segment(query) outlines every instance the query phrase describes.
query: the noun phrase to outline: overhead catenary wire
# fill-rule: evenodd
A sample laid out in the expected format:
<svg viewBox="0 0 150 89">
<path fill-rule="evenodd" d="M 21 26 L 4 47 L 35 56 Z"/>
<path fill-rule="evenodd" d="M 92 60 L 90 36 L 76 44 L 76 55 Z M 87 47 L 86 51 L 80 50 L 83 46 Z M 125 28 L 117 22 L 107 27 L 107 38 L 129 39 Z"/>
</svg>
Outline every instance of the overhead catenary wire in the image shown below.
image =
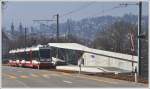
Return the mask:
<svg viewBox="0 0 150 89">
<path fill-rule="evenodd" d="M 99 12 L 93 15 L 97 15 L 106 13 L 111 11 L 117 9 L 125 7 L 127 7 L 127 5 L 123 5 L 119 4 L 119 5 L 106 9 Z"/>
<path fill-rule="evenodd" d="M 129 6 L 130 5 L 138 5 L 138 3 L 121 3 L 117 6 L 114 6 L 114 7 L 103 10 L 93 15 L 99 15 L 99 13 L 102 14 L 109 12 L 116 9 L 122 8 L 126 7 L 125 8 Z"/>
<path fill-rule="evenodd" d="M 125 7 L 126 7 L 130 4 L 122 3 L 118 5 L 107 9 L 101 11 L 95 14 L 92 15 L 99 15 L 99 13 L 102 14 L 109 12 L 113 10 Z M 94 3 L 96 2 L 91 2 L 93 3 L 89 3 L 82 6 L 78 8 L 64 14 L 60 15 L 61 19 L 62 18 L 68 15 L 73 14 L 79 11 L 88 7 Z M 137 3 L 133 3 L 133 5 L 137 5 Z M 132 3 L 131 2 L 131 4 L 132 4 Z"/>
<path fill-rule="evenodd" d="M 87 4 L 85 4 L 76 9 L 73 10 L 68 12 L 61 15 L 60 16 L 61 18 L 68 15 L 75 13 L 79 11 L 88 7 L 94 3 L 96 2 L 90 2 Z"/>
<path fill-rule="evenodd" d="M 88 7 L 94 3 L 96 2 L 94 1 L 95 2 L 90 2 L 87 4 L 85 4 L 76 9 L 73 10 L 63 14 L 60 14 L 59 17 L 61 17 L 61 18 L 66 16 L 77 12 Z M 99 13 L 104 13 L 112 10 L 115 9 L 123 7 L 127 7 L 128 4 L 124 3 L 122 4 L 117 5 L 119 6 L 115 6 L 111 8 L 100 11 Z M 35 20 L 36 21 L 47 21 L 45 22 L 51 21 L 55 21 L 53 20 L 56 15 L 53 15 L 51 20 Z M 95 13 L 94 15 L 96 15 Z M 34 21 L 34 20 L 33 20 L 33 21 Z"/>
<path fill-rule="evenodd" d="M 42 26 L 49 27 L 47 28 L 51 28 L 51 26 L 43 23 L 40 21 L 33 21 L 36 22 Z M 45 21 L 48 23 L 50 21 Z"/>
<path fill-rule="evenodd" d="M 96 2 L 90 2 L 87 4 L 85 4 L 76 9 L 73 10 L 63 14 L 59 14 L 61 15 L 59 17 L 63 18 L 64 17 L 75 13 L 84 9 L 88 7 L 94 3 Z M 107 12 L 112 11 L 112 10 L 121 8 L 126 7 L 129 5 L 125 3 L 122 3 L 117 6 L 114 6 L 114 7 L 103 10 L 93 15 L 96 16 L 94 15 L 98 15 L 100 14 L 98 13 L 103 14 Z M 53 20 L 54 19 L 54 17 L 57 15 L 54 15 L 52 16 L 53 19 L 52 19 L 50 20 L 42 20 L 48 22 L 50 21 L 55 21 Z M 44 25 L 47 27 L 49 27 L 49 25 L 43 24 Z M 35 20 L 35 22 L 38 21 L 38 20 Z M 135 6 L 137 4 L 136 2 Z M 39 21 L 40 21 L 41 20 L 39 20 Z"/>
</svg>

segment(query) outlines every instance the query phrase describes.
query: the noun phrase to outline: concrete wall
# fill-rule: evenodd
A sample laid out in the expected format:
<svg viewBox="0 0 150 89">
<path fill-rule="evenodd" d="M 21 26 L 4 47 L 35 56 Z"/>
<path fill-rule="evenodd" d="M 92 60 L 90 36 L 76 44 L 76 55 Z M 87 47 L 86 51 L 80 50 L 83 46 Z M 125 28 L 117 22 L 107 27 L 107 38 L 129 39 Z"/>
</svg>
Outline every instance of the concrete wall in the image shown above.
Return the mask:
<svg viewBox="0 0 150 89">
<path fill-rule="evenodd" d="M 84 62 L 84 66 L 96 66 L 111 67 L 115 67 L 126 70 L 130 70 L 131 72 L 132 68 L 132 62 L 118 59 L 117 58 L 113 58 L 105 56 L 98 55 L 89 53 L 85 53 L 83 54 Z M 134 63 L 134 66 L 138 65 L 136 64 L 138 63 Z"/>
</svg>

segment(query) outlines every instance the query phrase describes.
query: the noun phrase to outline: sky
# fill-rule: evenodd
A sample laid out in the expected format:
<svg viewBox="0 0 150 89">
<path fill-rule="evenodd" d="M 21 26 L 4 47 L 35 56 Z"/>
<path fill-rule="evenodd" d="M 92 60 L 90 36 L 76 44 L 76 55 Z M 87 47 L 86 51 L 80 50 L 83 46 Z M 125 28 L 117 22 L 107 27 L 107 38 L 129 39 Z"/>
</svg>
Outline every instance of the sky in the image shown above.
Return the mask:
<svg viewBox="0 0 150 89">
<path fill-rule="evenodd" d="M 138 15 L 138 6 L 136 5 L 131 5 L 127 7 L 125 7 L 114 9 L 110 9 L 117 6 L 122 3 L 137 3 L 135 2 L 81 2 L 77 1 L 71 2 L 56 2 L 52 1 L 46 2 L 42 1 L 38 2 L 24 2 L 10 1 L 6 4 L 5 8 L 2 13 L 2 18 L 3 26 L 7 28 L 8 26 L 9 28 L 12 22 L 16 25 L 17 25 L 21 22 L 24 26 L 28 26 L 28 27 L 37 23 L 32 22 L 34 21 L 32 20 L 47 19 L 45 20 L 52 19 L 56 19 L 52 16 L 58 13 L 60 15 L 60 19 L 59 20 L 61 23 L 66 21 L 68 19 L 77 20 L 77 21 L 82 19 L 85 18 L 92 17 L 109 15 L 114 16 L 123 16 L 124 14 L 128 14 L 130 13 Z M 148 15 L 148 3 L 146 2 L 143 3 L 142 11 L 142 15 Z M 73 10 L 77 10 L 77 11 L 71 14 L 64 16 L 63 15 Z M 76 9 L 86 5 L 88 6 L 79 10 Z M 54 22 L 50 22 L 47 24 L 56 23 Z M 102 13 L 103 10 L 107 12 Z"/>
</svg>

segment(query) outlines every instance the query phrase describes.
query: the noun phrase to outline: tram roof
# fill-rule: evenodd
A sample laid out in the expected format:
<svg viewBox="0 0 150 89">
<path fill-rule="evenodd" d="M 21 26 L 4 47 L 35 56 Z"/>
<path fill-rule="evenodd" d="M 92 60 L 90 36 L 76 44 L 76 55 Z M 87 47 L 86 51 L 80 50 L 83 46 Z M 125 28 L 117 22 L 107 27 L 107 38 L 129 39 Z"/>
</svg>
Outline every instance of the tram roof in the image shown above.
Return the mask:
<svg viewBox="0 0 150 89">
<path fill-rule="evenodd" d="M 137 62 L 138 57 L 137 56 L 133 56 L 134 60 L 132 60 L 132 56 L 133 55 L 131 55 L 120 53 L 107 51 L 96 49 L 90 48 L 86 46 L 76 43 L 48 43 L 49 46 L 52 47 L 60 48 L 74 50 L 85 51 L 83 52 L 91 53 L 99 55 L 102 55 L 114 58 L 124 59 L 130 61 L 132 61 L 130 60 Z"/>
<path fill-rule="evenodd" d="M 17 49 L 13 50 L 10 50 L 9 53 L 14 53 L 23 52 L 27 51 L 25 52 L 31 51 L 29 50 L 36 51 L 40 49 L 38 48 L 43 46 L 42 45 L 38 45 L 36 46 L 30 47 Z"/>
<path fill-rule="evenodd" d="M 15 50 L 10 50 L 9 53 L 15 53 L 17 51 Z"/>
</svg>

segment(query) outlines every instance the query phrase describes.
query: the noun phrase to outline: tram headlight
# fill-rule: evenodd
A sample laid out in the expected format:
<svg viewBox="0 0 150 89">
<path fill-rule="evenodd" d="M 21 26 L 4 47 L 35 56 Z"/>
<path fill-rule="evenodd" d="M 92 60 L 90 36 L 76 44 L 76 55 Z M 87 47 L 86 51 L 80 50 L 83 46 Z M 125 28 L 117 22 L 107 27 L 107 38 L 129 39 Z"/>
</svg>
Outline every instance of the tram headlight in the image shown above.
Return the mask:
<svg viewBox="0 0 150 89">
<path fill-rule="evenodd" d="M 39 62 L 35 60 L 33 60 L 32 63 L 35 64 L 39 64 Z"/>
<path fill-rule="evenodd" d="M 21 63 L 25 63 L 25 60 L 22 60 Z"/>
<path fill-rule="evenodd" d="M 16 63 L 19 63 L 19 60 L 16 60 Z"/>
<path fill-rule="evenodd" d="M 12 63 L 12 60 L 9 60 L 9 63 Z"/>
</svg>

